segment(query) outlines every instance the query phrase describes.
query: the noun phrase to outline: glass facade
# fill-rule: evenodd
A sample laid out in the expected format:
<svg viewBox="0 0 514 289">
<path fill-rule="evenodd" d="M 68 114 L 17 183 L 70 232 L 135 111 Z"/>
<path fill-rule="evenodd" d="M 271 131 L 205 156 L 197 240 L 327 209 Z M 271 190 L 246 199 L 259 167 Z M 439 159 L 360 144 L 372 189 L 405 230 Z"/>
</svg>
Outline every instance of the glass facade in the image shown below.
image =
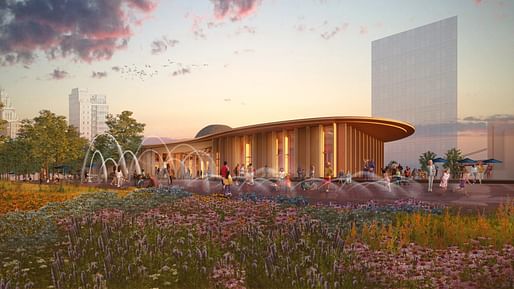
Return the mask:
<svg viewBox="0 0 514 289">
<path fill-rule="evenodd" d="M 276 142 L 276 155 L 277 163 L 276 167 L 277 169 L 284 168 L 284 137 L 282 132 L 277 132 L 276 135 L 277 135 Z"/>
<path fill-rule="evenodd" d="M 457 109 L 457 18 L 456 16 L 377 40 L 372 42 L 372 116 L 390 118 L 408 122 L 416 126 L 416 132 L 411 136 L 405 139 L 385 144 L 385 162 L 393 160 L 412 167 L 419 167 L 418 159 L 421 154 L 429 150 L 442 157 L 449 148 L 457 147 L 458 120 Z"/>
<path fill-rule="evenodd" d="M 334 164 L 334 126 L 332 125 L 325 125 L 327 126 L 323 126 L 323 159 L 324 161 L 323 168 L 326 168 L 329 163 L 332 167 Z"/>
<path fill-rule="evenodd" d="M 247 166 L 252 163 L 251 147 L 251 143 L 247 142 L 245 145 L 245 156 L 246 166 Z"/>
</svg>

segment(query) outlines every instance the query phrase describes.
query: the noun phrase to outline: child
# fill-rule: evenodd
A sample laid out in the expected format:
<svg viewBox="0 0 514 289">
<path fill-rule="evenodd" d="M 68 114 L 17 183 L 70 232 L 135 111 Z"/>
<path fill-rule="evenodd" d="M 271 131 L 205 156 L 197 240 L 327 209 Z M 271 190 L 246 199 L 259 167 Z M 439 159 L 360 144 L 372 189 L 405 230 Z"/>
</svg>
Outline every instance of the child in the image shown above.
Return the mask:
<svg viewBox="0 0 514 289">
<path fill-rule="evenodd" d="M 441 178 L 440 185 L 441 189 L 442 187 L 443 192 L 446 192 L 447 190 L 448 182 L 450 175 L 447 169 L 445 169 Z"/>
<path fill-rule="evenodd" d="M 463 191 L 466 196 L 469 197 L 469 195 L 466 189 L 466 183 L 472 184 L 471 183 L 469 180 L 469 174 L 466 169 L 465 171 L 461 173 L 461 175 L 459 183 L 459 188 L 458 186 L 457 191 Z"/>
<path fill-rule="evenodd" d="M 388 172 L 387 171 L 384 175 L 384 178 L 385 184 L 387 188 L 388 192 L 391 192 L 391 180 Z"/>
</svg>

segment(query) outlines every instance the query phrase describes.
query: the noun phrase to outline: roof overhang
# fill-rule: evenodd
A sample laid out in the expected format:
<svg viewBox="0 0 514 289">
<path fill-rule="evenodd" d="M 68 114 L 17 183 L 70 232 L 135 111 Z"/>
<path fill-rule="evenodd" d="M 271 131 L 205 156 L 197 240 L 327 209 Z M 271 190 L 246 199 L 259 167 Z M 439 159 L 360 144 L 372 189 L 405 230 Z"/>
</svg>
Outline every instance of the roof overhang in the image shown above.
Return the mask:
<svg viewBox="0 0 514 289">
<path fill-rule="evenodd" d="M 275 130 L 284 130 L 297 128 L 306 126 L 339 124 L 347 124 L 355 128 L 384 142 L 396 141 L 407 137 L 411 135 L 415 132 L 414 126 L 406 122 L 384 118 L 357 116 L 340 116 L 336 117 L 324 117 L 290 120 L 266 123 L 240 127 L 229 130 L 192 139 L 171 142 L 165 144 L 176 145 L 183 143 L 189 143 L 200 142 L 219 137 L 250 134 Z M 154 145 L 142 147 L 154 147 Z"/>
</svg>

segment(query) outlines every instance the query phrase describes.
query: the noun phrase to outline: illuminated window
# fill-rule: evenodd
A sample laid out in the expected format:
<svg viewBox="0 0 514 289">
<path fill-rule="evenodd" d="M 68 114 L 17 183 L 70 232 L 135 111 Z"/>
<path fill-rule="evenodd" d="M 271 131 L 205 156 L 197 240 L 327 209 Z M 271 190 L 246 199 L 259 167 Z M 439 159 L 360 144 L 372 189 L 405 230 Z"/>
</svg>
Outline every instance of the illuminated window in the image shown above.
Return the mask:
<svg viewBox="0 0 514 289">
<path fill-rule="evenodd" d="M 251 163 L 252 163 L 251 149 L 251 145 L 250 143 L 246 143 L 245 146 L 245 157 L 246 165 L 247 165 Z"/>
<path fill-rule="evenodd" d="M 334 166 L 334 129 L 333 125 L 326 125 L 328 126 L 323 126 L 323 156 L 324 166 L 325 168 L 328 166 L 329 162 L 333 170 Z"/>
</svg>

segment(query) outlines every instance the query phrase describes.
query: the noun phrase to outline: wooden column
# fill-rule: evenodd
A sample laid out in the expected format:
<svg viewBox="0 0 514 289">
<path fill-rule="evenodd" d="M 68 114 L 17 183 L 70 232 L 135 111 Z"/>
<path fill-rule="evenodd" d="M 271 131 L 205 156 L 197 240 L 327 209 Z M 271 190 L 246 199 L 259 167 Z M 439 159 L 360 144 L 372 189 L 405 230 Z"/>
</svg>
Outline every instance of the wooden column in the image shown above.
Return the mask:
<svg viewBox="0 0 514 289">
<path fill-rule="evenodd" d="M 294 138 L 294 156 L 291 156 L 294 158 L 294 162 L 293 162 L 295 166 L 294 170 L 296 173 L 296 169 L 302 165 L 300 165 L 299 154 L 299 132 L 298 128 L 295 128 L 293 132 Z"/>
<path fill-rule="evenodd" d="M 324 146 L 325 142 L 324 135 L 323 125 L 319 125 L 318 128 L 318 145 L 319 143 L 318 152 L 318 161 L 319 167 L 320 177 L 324 177 L 325 173 L 324 153 Z"/>
<path fill-rule="evenodd" d="M 307 174 L 310 174 L 310 168 L 312 164 L 310 155 L 311 153 L 311 144 L 310 146 L 311 139 L 310 141 L 311 136 L 310 131 L 310 127 L 308 126 L 307 125 L 306 130 L 305 144 L 306 150 L 305 148 L 306 158 L 306 170 Z"/>
</svg>

